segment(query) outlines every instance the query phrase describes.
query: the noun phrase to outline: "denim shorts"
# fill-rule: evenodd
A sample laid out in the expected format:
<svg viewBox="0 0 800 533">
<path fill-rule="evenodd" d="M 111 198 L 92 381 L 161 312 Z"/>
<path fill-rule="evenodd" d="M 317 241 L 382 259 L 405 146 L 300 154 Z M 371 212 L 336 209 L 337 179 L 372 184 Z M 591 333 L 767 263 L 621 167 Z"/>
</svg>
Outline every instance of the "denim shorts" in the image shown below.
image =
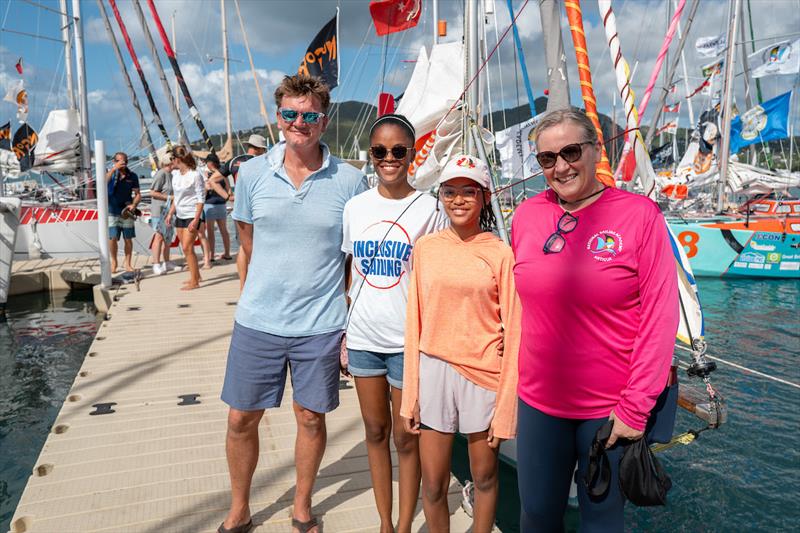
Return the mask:
<svg viewBox="0 0 800 533">
<path fill-rule="evenodd" d="M 226 204 L 213 204 L 206 203 L 204 206 L 204 214 L 205 220 L 225 220 L 227 217 L 227 213 Z"/>
<path fill-rule="evenodd" d="M 234 323 L 221 399 L 232 408 L 244 411 L 251 411 L 279 407 L 283 396 L 288 368 L 291 373 L 293 400 L 306 409 L 319 413 L 327 413 L 339 406 L 339 361 L 342 331 L 302 337 L 283 337 L 262 332 Z"/>
<path fill-rule="evenodd" d="M 164 221 L 162 217 L 151 217 L 150 221 L 150 225 L 152 229 L 163 237 L 165 242 L 169 244 L 172 242 L 173 238 L 174 230 L 172 225 L 167 225 Z"/>
<path fill-rule="evenodd" d="M 110 240 L 119 240 L 121 235 L 124 239 L 131 239 L 135 238 L 135 233 L 134 218 L 123 218 L 119 215 L 108 214 L 109 236 Z"/>
<path fill-rule="evenodd" d="M 370 351 L 354 350 L 348 349 L 348 371 L 355 377 L 366 377 L 387 376 L 387 380 L 390 385 L 398 389 L 402 389 L 403 383 L 403 362 L 404 352 L 392 353 L 382 353 Z"/>
</svg>

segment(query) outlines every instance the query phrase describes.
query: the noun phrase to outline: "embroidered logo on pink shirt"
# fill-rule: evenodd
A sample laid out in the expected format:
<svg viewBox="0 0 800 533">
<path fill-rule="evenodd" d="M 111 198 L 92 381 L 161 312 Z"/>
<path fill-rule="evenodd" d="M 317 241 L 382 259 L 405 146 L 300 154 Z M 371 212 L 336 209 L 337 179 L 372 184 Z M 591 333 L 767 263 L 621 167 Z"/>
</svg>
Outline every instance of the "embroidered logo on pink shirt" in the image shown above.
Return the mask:
<svg viewBox="0 0 800 533">
<path fill-rule="evenodd" d="M 594 259 L 603 262 L 609 262 L 622 252 L 623 248 L 623 241 L 621 236 L 617 232 L 610 230 L 604 230 L 595 234 L 587 241 L 586 249 L 592 254 Z"/>
</svg>

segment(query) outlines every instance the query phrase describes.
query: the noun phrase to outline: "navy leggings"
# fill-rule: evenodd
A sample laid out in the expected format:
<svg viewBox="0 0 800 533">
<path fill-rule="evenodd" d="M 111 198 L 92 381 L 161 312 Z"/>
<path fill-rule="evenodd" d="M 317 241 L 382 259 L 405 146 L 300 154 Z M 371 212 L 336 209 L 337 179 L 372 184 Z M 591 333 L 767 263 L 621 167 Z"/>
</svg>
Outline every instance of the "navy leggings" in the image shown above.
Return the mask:
<svg viewBox="0 0 800 533">
<path fill-rule="evenodd" d="M 540 532 L 545 533 L 560 532 L 564 530 L 563 522 L 576 459 L 578 463 L 577 479 L 581 532 L 622 532 L 624 528 L 624 497 L 621 492 L 618 480 L 618 464 L 625 447 L 616 445 L 607 451 L 610 460 L 612 477 L 608 493 L 599 501 L 590 501 L 582 482 L 587 469 L 590 446 L 597 429 L 607 421 L 607 417 L 598 419 L 580 420 L 559 418 L 547 415 L 519 400 L 517 446 L 518 485 L 521 502 L 521 532 L 526 533 Z"/>
</svg>

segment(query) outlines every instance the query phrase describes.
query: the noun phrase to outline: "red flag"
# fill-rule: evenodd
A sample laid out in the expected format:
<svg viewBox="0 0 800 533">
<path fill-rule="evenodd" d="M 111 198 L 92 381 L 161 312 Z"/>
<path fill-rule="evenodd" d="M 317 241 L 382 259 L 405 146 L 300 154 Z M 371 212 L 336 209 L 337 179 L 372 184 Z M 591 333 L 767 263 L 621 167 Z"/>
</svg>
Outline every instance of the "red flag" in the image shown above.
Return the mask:
<svg viewBox="0 0 800 533">
<path fill-rule="evenodd" d="M 389 93 L 379 93 L 378 112 L 378 117 L 388 114 L 394 113 L 395 109 L 395 100 L 393 95 Z"/>
<path fill-rule="evenodd" d="M 663 110 L 663 112 L 668 113 L 678 113 L 680 110 L 680 102 L 678 102 L 674 104 L 665 104 Z"/>
<path fill-rule="evenodd" d="M 373 0 L 370 4 L 369 8 L 376 30 L 377 35 L 381 36 L 415 27 L 419 21 L 422 9 L 421 0 Z"/>
<path fill-rule="evenodd" d="M 623 163 L 622 172 L 622 180 L 626 182 L 632 181 L 636 167 L 636 158 L 633 150 L 631 150 L 626 156 Z"/>
<path fill-rule="evenodd" d="M 23 73 L 23 64 L 22 66 L 23 59 L 21 56 L 15 66 L 17 71 L 21 76 Z"/>
</svg>

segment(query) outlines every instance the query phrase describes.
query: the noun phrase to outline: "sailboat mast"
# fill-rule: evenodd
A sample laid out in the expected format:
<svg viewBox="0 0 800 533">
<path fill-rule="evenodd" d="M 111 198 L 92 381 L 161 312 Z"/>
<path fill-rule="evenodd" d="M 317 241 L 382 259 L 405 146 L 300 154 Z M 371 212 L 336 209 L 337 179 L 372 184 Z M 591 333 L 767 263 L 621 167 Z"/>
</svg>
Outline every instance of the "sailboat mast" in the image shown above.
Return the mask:
<svg viewBox="0 0 800 533">
<path fill-rule="evenodd" d="M 225 0 L 220 0 L 223 57 L 224 69 L 224 94 L 226 110 L 226 129 L 227 137 L 226 144 L 232 141 L 232 126 L 231 109 L 230 92 L 229 69 L 227 30 Z"/>
<path fill-rule="evenodd" d="M 699 5 L 699 0 L 693 0 L 687 19 L 686 30 L 680 34 L 676 52 L 667 72 L 665 84 L 663 88 L 645 139 L 645 146 L 651 146 L 655 133 L 658 128 L 658 122 L 661 117 L 670 87 L 679 63 L 682 61 L 685 43 L 688 37 L 691 26 Z M 694 125 L 692 113 L 690 113 L 691 127 L 695 126 Z M 684 80 L 686 80 L 685 69 L 685 62 L 684 65 Z"/>
<path fill-rule="evenodd" d="M 143 138 L 151 155 L 151 162 L 154 167 L 158 164 L 158 159 L 152 138 L 139 103 L 138 98 L 134 90 L 121 52 L 116 37 L 113 32 L 111 24 L 104 7 L 102 0 L 97 0 L 98 8 L 109 36 L 110 41 L 122 73 L 132 101 L 133 106 L 139 119 Z"/>
<path fill-rule="evenodd" d="M 561 31 L 560 9 L 558 0 L 540 0 L 539 6 L 541 19 L 548 79 L 548 89 L 547 112 L 570 107 L 570 101 L 566 59 Z"/>
<path fill-rule="evenodd" d="M 161 82 L 163 90 L 167 99 L 168 106 L 171 111 L 177 127 L 179 139 L 179 144 L 188 145 L 188 137 L 180 115 L 174 104 L 172 93 L 163 68 L 154 42 L 142 10 L 139 0 L 133 0 L 134 9 L 141 26 L 157 72 Z"/>
<path fill-rule="evenodd" d="M 467 0 L 466 13 L 466 39 L 465 39 L 467 63 L 467 74 L 465 82 L 473 81 L 468 88 L 467 100 L 468 108 L 468 116 L 472 117 L 476 123 L 480 124 L 479 104 L 480 96 L 480 79 L 475 79 L 477 73 L 479 68 L 479 18 L 480 0 Z M 476 155 L 477 149 L 473 141 L 472 136 L 467 135 L 465 129 L 465 136 L 467 139 L 466 148 L 467 154 Z"/>
<path fill-rule="evenodd" d="M 717 211 L 722 212 L 724 208 L 725 196 L 728 174 L 728 168 L 730 157 L 730 134 L 731 126 L 734 72 L 735 48 L 738 19 L 740 12 L 741 0 L 730 0 L 731 4 L 729 27 L 727 37 L 727 47 L 725 61 L 724 96 L 722 108 L 722 121 L 720 167 L 717 197 Z"/>
<path fill-rule="evenodd" d="M 235 7 L 242 34 L 245 47 L 248 57 L 252 74 L 256 88 L 256 92 L 259 102 L 260 112 L 264 120 L 272 143 L 276 143 L 275 137 L 272 129 L 269 117 L 267 113 L 262 92 L 257 75 L 249 45 L 247 36 L 241 15 L 238 0 L 234 0 Z"/>
<path fill-rule="evenodd" d="M 68 105 L 69 109 L 76 109 L 76 105 L 74 89 L 74 85 L 72 66 L 72 41 L 70 35 L 70 27 L 67 0 L 59 0 L 60 2 L 62 39 L 64 42 L 65 66 L 66 87 L 68 100 Z"/>
<path fill-rule="evenodd" d="M 91 151 L 89 143 L 89 133 L 88 102 L 84 54 L 83 31 L 82 26 L 80 0 L 72 0 L 72 14 L 74 22 L 75 56 L 78 86 L 78 99 L 80 124 L 81 162 L 80 175 L 82 175 L 85 189 L 85 198 L 94 198 L 94 193 L 92 187 L 91 160 Z"/>
<path fill-rule="evenodd" d="M 434 45 L 439 43 L 438 16 L 438 0 L 432 0 L 432 5 L 433 25 L 432 23 L 433 31 L 433 43 Z"/>
<path fill-rule="evenodd" d="M 177 57 L 178 52 L 175 25 L 175 18 L 176 12 L 174 9 L 171 16 L 171 29 L 172 43 L 173 50 Z M 180 115 L 180 95 L 179 97 L 180 89 L 176 78 L 174 90 L 174 103 L 175 107 Z"/>
</svg>

